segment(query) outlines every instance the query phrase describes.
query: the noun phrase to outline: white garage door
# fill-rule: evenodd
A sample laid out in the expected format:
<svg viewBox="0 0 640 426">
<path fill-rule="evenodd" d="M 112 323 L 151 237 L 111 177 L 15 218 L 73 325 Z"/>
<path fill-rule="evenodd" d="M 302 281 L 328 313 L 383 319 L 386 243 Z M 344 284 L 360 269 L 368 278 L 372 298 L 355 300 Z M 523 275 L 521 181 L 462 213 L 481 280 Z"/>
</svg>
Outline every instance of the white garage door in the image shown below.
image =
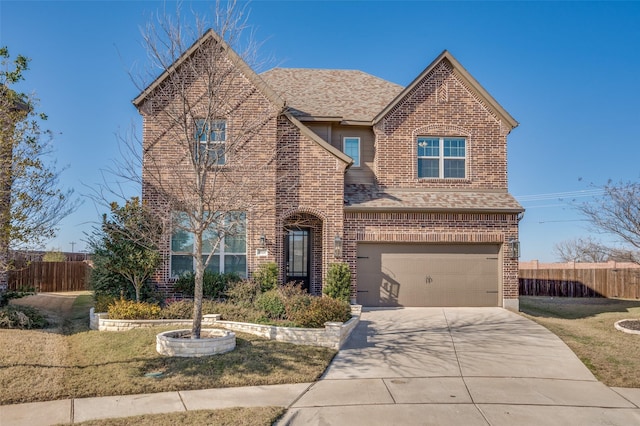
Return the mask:
<svg viewBox="0 0 640 426">
<path fill-rule="evenodd" d="M 358 247 L 357 278 L 358 303 L 364 306 L 411 306 L 422 307 L 433 306 L 437 307 L 456 306 L 500 306 L 499 287 L 499 245 L 442 245 L 359 243 Z"/>
</svg>

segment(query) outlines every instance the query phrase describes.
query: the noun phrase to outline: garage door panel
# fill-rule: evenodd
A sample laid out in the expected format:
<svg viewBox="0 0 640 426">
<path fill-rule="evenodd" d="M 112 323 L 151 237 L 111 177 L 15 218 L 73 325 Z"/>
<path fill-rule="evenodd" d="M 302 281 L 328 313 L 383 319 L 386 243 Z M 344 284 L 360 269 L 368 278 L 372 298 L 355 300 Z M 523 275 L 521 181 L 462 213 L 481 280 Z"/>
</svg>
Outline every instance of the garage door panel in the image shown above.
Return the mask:
<svg viewBox="0 0 640 426">
<path fill-rule="evenodd" d="M 498 306 L 498 246 L 486 245 L 453 245 L 449 246 L 409 244 L 360 244 L 358 248 L 358 302 L 366 306 Z"/>
</svg>

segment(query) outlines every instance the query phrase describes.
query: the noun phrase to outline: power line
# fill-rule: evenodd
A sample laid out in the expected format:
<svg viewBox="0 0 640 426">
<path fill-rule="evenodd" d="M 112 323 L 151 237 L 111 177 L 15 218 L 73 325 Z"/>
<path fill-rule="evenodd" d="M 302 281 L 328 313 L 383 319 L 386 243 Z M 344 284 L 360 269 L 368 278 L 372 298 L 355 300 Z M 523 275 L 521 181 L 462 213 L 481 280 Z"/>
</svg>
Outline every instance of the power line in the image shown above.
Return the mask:
<svg viewBox="0 0 640 426">
<path fill-rule="evenodd" d="M 564 198 L 570 198 L 589 197 L 602 195 L 605 192 L 601 189 L 593 189 L 589 190 L 569 191 L 564 192 L 550 193 L 536 194 L 532 195 L 516 196 L 515 197 L 519 202 L 541 201 Z"/>
</svg>

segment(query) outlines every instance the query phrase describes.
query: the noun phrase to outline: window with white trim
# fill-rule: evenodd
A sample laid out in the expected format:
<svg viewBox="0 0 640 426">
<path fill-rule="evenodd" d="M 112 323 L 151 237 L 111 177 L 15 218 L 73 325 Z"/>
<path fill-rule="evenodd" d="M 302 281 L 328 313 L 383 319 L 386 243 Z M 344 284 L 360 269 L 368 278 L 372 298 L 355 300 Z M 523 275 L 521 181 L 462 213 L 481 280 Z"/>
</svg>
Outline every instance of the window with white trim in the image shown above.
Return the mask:
<svg viewBox="0 0 640 426">
<path fill-rule="evenodd" d="M 222 119 L 209 120 L 201 119 L 197 119 L 195 133 L 196 148 L 195 153 L 198 158 L 204 158 L 201 156 L 208 156 L 207 164 L 214 165 L 225 165 L 226 120 Z"/>
<path fill-rule="evenodd" d="M 417 137 L 417 162 L 418 178 L 441 178 L 462 179 L 466 178 L 466 138 L 424 137 Z"/>
<path fill-rule="evenodd" d="M 360 137 L 343 137 L 343 152 L 347 155 L 352 158 L 354 162 L 353 165 L 355 167 L 360 167 Z"/>
<path fill-rule="evenodd" d="M 234 272 L 245 278 L 247 273 L 246 236 L 246 214 L 241 212 L 234 212 L 221 219 L 225 222 L 218 227 L 213 224 L 203 233 L 203 245 L 202 252 L 203 262 L 211 254 L 214 243 L 218 240 L 219 231 L 228 233 L 222 236 L 218 245 L 213 252 L 213 256 L 207 270 L 218 273 L 225 273 Z M 171 276 L 175 278 L 187 272 L 193 272 L 195 268 L 194 243 L 194 234 L 184 230 L 189 228 L 187 215 L 183 213 L 177 213 L 177 225 L 172 233 L 171 244 Z"/>
</svg>

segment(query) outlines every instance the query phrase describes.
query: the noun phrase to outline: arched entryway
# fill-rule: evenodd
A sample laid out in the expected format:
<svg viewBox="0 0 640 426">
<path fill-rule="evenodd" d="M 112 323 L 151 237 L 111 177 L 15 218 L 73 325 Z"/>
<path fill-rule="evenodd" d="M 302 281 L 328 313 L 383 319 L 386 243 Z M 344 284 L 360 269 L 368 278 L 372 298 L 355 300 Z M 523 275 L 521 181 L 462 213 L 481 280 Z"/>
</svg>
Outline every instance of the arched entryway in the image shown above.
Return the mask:
<svg viewBox="0 0 640 426">
<path fill-rule="evenodd" d="M 283 219 L 283 254 L 284 282 L 297 282 L 311 294 L 320 295 L 322 290 L 323 241 L 323 230 L 324 222 L 319 216 L 306 212 L 296 212 Z"/>
</svg>

